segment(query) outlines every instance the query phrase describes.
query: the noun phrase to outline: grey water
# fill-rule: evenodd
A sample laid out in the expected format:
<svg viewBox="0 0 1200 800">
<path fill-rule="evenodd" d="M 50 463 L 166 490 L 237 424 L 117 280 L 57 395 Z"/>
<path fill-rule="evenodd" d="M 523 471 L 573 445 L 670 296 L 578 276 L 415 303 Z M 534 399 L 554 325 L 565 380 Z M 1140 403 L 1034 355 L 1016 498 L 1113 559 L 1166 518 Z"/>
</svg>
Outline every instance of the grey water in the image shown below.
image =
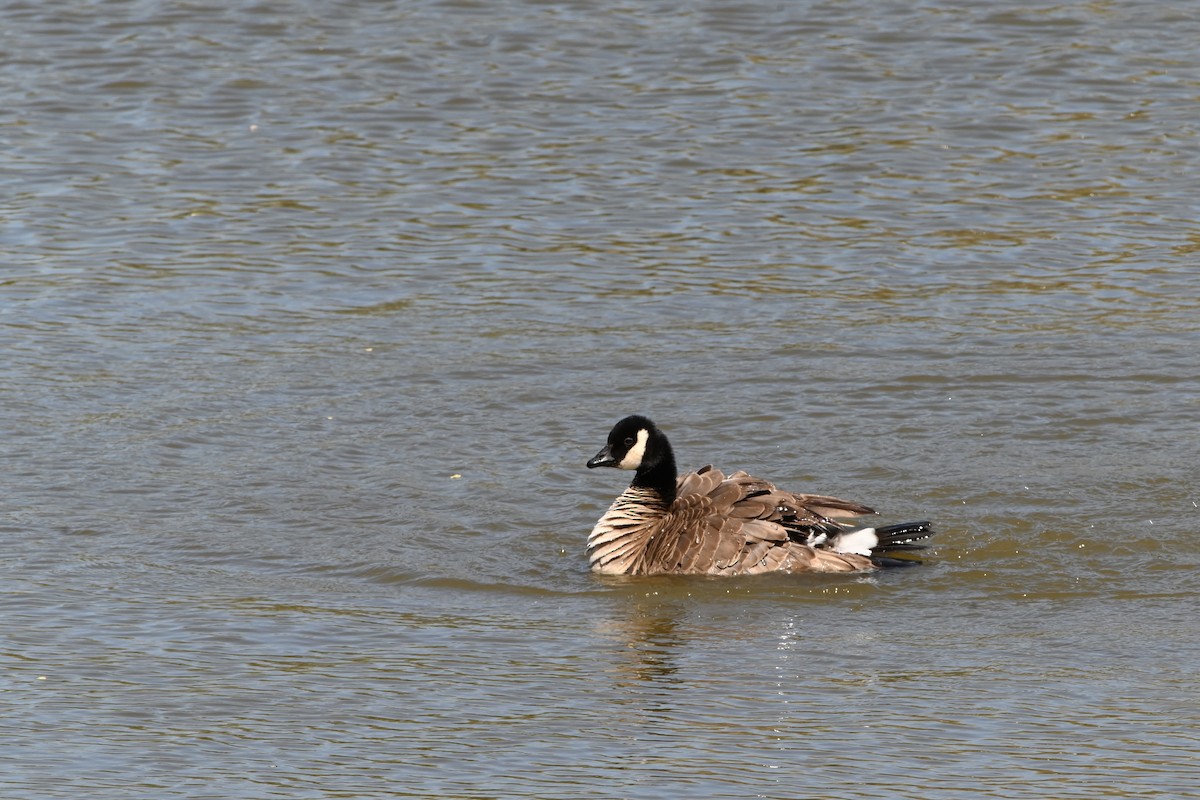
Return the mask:
<svg viewBox="0 0 1200 800">
<path fill-rule="evenodd" d="M 1198 402 L 1200 395 L 1200 14 L 1187 2 L 619 2 L 178 3 L 104 0 L 0 6 L 0 490 L 0 796 L 15 798 L 981 798 L 1200 797 Z M 634 411 L 652 416 L 672 438 L 681 467 L 744 468 L 792 489 L 838 495 L 877 507 L 885 521 L 933 518 L 940 533 L 923 566 L 866 576 L 607 580 L 586 571 L 585 535 L 628 475 L 584 469 L 616 419 Z"/>
</svg>

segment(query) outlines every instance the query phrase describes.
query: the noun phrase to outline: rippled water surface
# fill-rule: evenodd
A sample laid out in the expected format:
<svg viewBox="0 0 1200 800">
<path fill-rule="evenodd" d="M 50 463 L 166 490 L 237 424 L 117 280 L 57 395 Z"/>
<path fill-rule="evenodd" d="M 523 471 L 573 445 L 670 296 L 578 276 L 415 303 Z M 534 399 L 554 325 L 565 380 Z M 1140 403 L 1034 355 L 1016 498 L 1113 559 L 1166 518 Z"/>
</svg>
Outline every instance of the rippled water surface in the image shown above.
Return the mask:
<svg viewBox="0 0 1200 800">
<path fill-rule="evenodd" d="M 1200 797 L 1198 522 L 1200 18 L 1187 2 L 475 3 L 9 3 L 0 10 L 0 376 L 4 625 L 0 635 L 0 796 L 18 798 L 996 798 Z M 627 476 L 583 469 L 616 418 L 647 412 L 670 433 L 681 464 L 748 468 L 785 486 L 868 502 L 891 520 L 934 518 L 938 546 L 924 566 L 867 577 L 607 581 L 586 572 L 585 535 Z"/>
</svg>

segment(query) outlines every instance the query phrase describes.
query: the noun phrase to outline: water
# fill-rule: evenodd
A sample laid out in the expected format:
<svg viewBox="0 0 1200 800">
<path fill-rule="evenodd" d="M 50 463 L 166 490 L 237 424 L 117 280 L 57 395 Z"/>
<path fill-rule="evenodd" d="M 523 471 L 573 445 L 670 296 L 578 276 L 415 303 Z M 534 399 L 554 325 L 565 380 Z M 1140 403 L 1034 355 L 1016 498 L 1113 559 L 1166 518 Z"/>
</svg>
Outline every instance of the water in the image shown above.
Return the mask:
<svg viewBox="0 0 1200 800">
<path fill-rule="evenodd" d="M 1187 3 L 621 3 L 242 4 L 225 8 L 146 2 L 9 5 L 0 11 L 0 212 L 4 571 L 0 796 L 19 798 L 520 797 L 536 798 L 1197 797 L 1197 563 L 1197 201 L 1200 24 Z M 647 412 L 671 435 L 681 464 L 748 468 L 783 485 L 868 502 L 891 520 L 931 517 L 940 526 L 936 552 L 923 567 L 866 577 L 619 581 L 588 574 L 582 543 L 624 476 L 583 469 L 616 418 Z"/>
</svg>

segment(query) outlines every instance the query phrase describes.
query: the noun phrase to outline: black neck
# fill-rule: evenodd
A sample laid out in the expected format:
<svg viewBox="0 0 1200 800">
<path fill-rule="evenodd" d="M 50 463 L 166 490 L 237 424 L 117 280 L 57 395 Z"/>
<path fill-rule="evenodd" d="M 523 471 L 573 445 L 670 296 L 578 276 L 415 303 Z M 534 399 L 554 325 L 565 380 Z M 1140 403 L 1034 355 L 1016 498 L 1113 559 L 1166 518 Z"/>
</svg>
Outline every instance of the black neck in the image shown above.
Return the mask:
<svg viewBox="0 0 1200 800">
<path fill-rule="evenodd" d="M 664 436 L 660 441 L 653 443 L 654 458 L 650 461 L 645 460 L 636 472 L 631 486 L 651 490 L 658 494 L 665 506 L 670 506 L 676 498 L 677 480 L 677 472 L 673 452 Z"/>
</svg>

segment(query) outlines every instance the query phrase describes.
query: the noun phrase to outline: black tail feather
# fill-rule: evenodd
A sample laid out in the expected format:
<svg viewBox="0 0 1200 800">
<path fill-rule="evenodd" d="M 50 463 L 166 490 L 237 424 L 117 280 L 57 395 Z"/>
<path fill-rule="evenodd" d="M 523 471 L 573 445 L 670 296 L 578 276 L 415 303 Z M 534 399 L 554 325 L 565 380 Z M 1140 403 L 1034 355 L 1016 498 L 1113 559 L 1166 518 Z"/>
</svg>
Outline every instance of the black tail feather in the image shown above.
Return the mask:
<svg viewBox="0 0 1200 800">
<path fill-rule="evenodd" d="M 919 564 L 919 560 L 908 557 L 889 558 L 892 554 L 905 553 L 926 549 L 927 545 L 919 542 L 933 536 L 935 532 L 930 521 L 919 521 L 890 525 L 877 528 L 876 532 L 879 542 L 872 550 L 873 560 L 880 566 L 886 567 Z"/>
</svg>

